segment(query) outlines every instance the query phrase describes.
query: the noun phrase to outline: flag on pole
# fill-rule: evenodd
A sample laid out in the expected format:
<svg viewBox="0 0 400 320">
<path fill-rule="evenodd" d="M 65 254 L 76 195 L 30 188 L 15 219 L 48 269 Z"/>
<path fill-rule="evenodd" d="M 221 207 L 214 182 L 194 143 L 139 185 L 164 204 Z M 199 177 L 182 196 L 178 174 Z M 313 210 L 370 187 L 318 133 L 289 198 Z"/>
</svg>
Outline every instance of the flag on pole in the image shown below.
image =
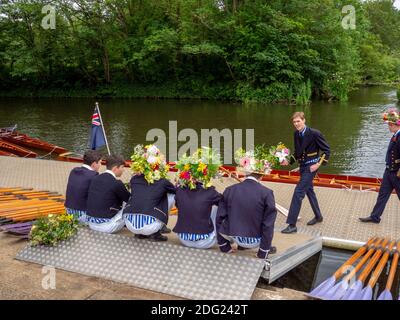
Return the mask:
<svg viewBox="0 0 400 320">
<path fill-rule="evenodd" d="M 92 126 L 90 140 L 90 149 L 95 150 L 96 150 L 106 145 L 106 140 L 98 108 L 97 104 L 96 106 L 92 117 Z"/>
</svg>

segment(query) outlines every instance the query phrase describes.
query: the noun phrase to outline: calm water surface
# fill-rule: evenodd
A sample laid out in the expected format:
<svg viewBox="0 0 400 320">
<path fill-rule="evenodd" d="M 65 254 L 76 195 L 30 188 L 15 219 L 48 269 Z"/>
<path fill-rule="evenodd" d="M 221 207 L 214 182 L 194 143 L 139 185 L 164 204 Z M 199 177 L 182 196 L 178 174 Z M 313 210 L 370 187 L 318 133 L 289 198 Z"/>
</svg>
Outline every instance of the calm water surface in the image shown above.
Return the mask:
<svg viewBox="0 0 400 320">
<path fill-rule="evenodd" d="M 381 120 L 381 113 L 389 107 L 396 106 L 396 94 L 394 89 L 383 87 L 361 88 L 352 94 L 350 100 L 345 103 L 314 102 L 311 106 L 302 108 L 294 106 L 255 104 L 246 105 L 224 102 L 189 100 L 161 100 L 127 99 L 99 100 L 107 134 L 112 152 L 122 154 L 127 158 L 137 143 L 146 143 L 146 133 L 153 128 L 161 128 L 168 134 L 169 121 L 176 120 L 178 124 L 178 130 L 193 128 L 200 134 L 200 129 L 255 129 L 255 143 L 275 144 L 281 141 L 292 147 L 293 143 L 293 129 L 289 120 L 293 111 L 302 110 L 306 112 L 309 125 L 322 131 L 333 149 L 330 165 L 324 168 L 322 172 L 374 176 L 382 176 L 386 149 L 391 135 L 386 126 Z M 9 126 L 17 123 L 20 131 L 35 137 L 57 144 L 75 152 L 82 153 L 87 149 L 90 129 L 90 121 L 95 101 L 94 99 L 0 99 L 0 127 Z"/>
</svg>

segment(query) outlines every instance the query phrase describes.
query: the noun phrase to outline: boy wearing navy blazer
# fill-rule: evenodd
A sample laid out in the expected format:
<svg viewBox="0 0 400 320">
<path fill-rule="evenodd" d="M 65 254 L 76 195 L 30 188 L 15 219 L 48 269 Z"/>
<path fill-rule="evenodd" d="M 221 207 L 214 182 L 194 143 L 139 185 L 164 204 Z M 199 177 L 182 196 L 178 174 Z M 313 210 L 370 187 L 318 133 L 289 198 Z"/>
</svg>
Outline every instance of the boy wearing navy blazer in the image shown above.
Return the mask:
<svg viewBox="0 0 400 320">
<path fill-rule="evenodd" d="M 87 203 L 89 187 L 93 178 L 96 177 L 101 166 L 101 155 L 98 151 L 90 150 L 85 152 L 83 159 L 84 163 L 81 167 L 74 168 L 71 172 L 69 176 L 67 185 L 65 206 L 68 214 L 76 216 L 81 224 L 87 224 Z"/>
<path fill-rule="evenodd" d="M 118 178 L 122 176 L 124 170 L 125 162 L 123 158 L 119 156 L 109 156 L 106 160 L 107 170 L 102 174 L 95 177 L 90 184 L 87 205 L 88 211 L 87 211 L 89 227 L 93 230 L 106 233 L 115 233 L 121 230 L 125 225 L 123 217 L 123 209 L 124 203 L 129 202 L 130 194 L 123 183 Z"/>
</svg>

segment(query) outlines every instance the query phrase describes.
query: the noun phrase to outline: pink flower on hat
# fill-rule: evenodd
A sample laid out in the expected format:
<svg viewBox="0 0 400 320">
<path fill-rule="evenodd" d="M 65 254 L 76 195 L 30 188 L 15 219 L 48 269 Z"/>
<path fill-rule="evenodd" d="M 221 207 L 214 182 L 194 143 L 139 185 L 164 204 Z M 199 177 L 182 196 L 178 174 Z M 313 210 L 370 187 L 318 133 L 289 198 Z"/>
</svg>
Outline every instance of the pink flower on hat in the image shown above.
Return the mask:
<svg viewBox="0 0 400 320">
<path fill-rule="evenodd" d="M 241 159 L 240 160 L 240 165 L 241 167 L 246 168 L 250 165 L 250 159 L 246 157 L 245 157 Z"/>
</svg>

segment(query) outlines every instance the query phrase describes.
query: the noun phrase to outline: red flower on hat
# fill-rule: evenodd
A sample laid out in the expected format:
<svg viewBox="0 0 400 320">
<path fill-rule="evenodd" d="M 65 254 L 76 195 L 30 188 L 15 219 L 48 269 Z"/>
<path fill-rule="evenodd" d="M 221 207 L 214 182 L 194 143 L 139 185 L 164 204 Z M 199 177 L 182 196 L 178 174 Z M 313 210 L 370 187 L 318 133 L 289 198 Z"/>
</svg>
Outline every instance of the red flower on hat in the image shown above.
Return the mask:
<svg viewBox="0 0 400 320">
<path fill-rule="evenodd" d="M 190 172 L 186 171 L 183 171 L 182 173 L 181 171 L 180 178 L 186 180 L 190 180 L 191 177 Z"/>
</svg>

